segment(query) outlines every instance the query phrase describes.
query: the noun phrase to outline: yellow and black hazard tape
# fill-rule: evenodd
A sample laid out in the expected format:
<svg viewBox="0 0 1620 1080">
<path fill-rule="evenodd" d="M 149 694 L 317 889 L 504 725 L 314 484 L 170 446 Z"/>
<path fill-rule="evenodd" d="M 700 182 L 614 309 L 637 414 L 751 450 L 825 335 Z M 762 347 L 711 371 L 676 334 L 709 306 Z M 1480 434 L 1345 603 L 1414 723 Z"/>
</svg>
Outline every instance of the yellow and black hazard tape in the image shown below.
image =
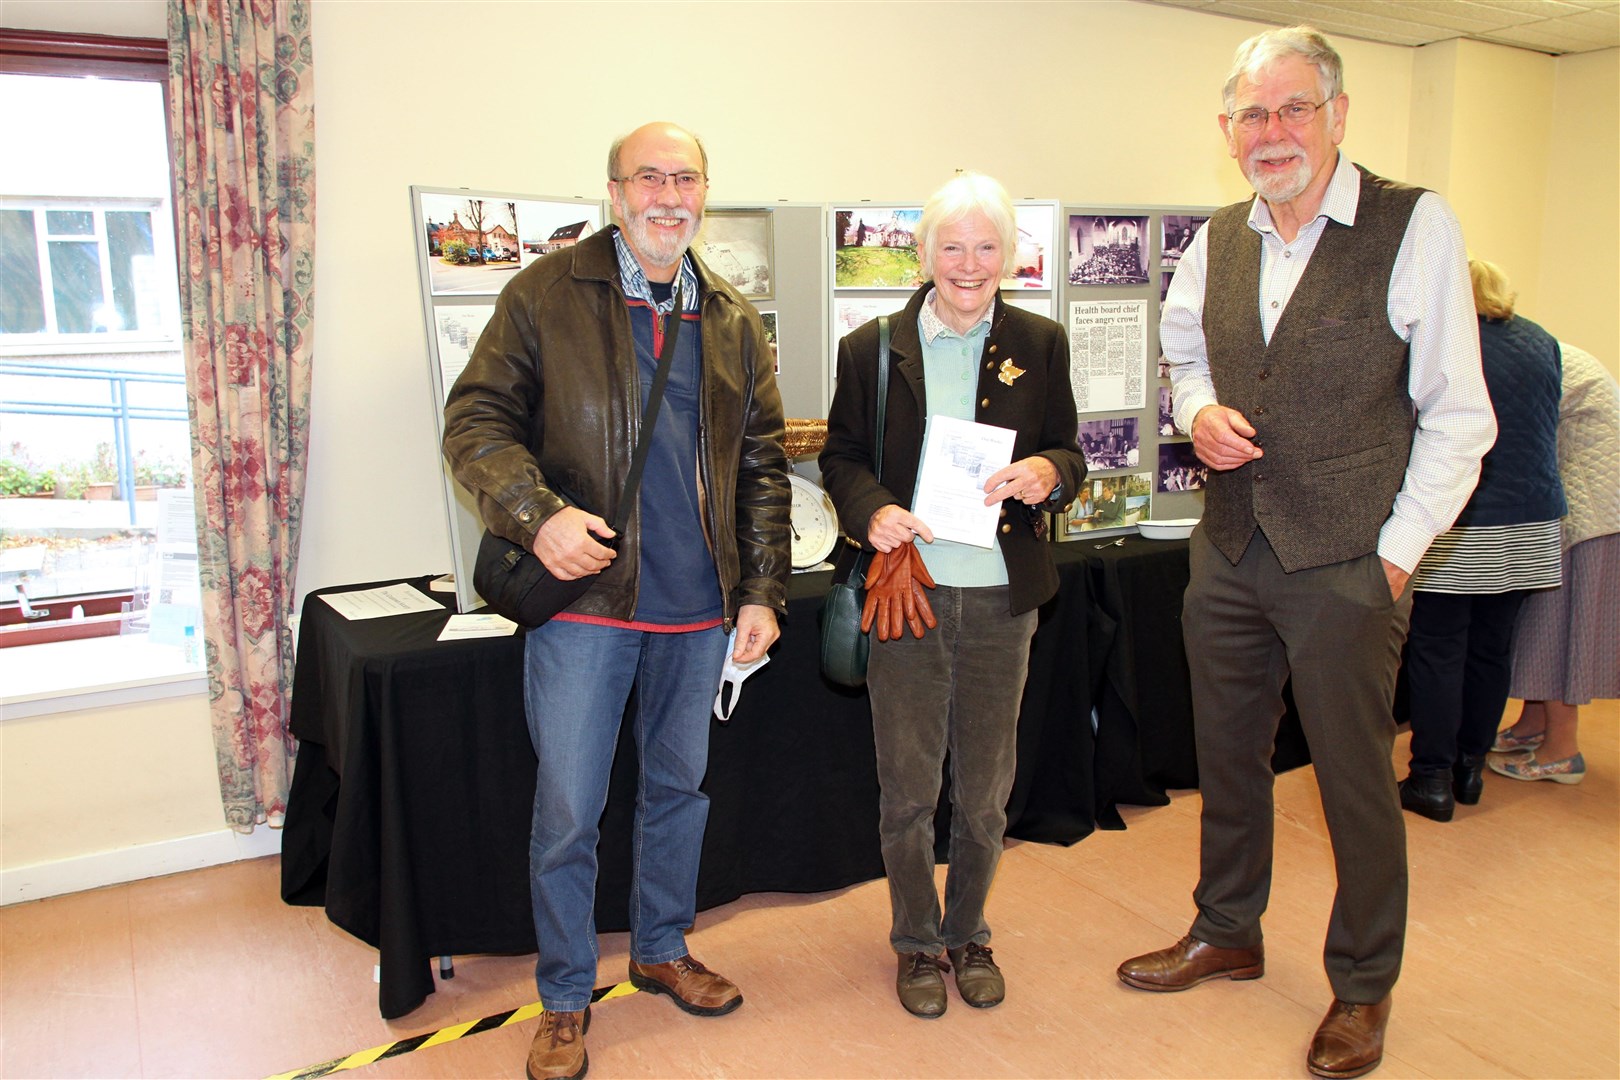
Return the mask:
<svg viewBox="0 0 1620 1080">
<path fill-rule="evenodd" d="M 542 1004 L 535 1002 L 516 1009 L 385 1044 L 315 1065 L 274 1075 L 267 1080 L 312 1080 L 338 1072 L 358 1068 L 424 1048 L 439 1045 L 483 1032 L 520 1023 L 538 1017 L 543 1011 Z M 593 1003 L 629 995 L 638 991 L 627 981 L 614 985 L 595 989 L 590 997 Z"/>
</svg>

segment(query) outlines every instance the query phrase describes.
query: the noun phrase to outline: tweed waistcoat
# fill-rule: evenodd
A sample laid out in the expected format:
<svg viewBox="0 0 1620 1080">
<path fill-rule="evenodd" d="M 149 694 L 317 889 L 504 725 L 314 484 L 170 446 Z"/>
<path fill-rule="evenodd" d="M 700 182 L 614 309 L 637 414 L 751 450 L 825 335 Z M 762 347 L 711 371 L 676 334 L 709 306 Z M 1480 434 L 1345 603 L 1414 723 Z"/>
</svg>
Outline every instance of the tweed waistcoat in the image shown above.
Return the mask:
<svg viewBox="0 0 1620 1080">
<path fill-rule="evenodd" d="M 1374 553 L 1406 471 L 1415 423 L 1408 385 L 1408 345 L 1390 328 L 1388 294 L 1393 267 L 1421 189 L 1386 181 L 1357 166 L 1361 179 L 1354 227 L 1330 219 L 1267 345 L 1259 312 L 1261 237 L 1247 223 L 1252 200 L 1218 210 L 1209 223 L 1208 272 L 1203 320 L 1210 372 L 1219 402 L 1245 415 L 1265 456 L 1232 470 L 1209 474 L 1203 528 L 1216 547 L 1235 565 L 1259 526 L 1287 573 Z"/>
</svg>

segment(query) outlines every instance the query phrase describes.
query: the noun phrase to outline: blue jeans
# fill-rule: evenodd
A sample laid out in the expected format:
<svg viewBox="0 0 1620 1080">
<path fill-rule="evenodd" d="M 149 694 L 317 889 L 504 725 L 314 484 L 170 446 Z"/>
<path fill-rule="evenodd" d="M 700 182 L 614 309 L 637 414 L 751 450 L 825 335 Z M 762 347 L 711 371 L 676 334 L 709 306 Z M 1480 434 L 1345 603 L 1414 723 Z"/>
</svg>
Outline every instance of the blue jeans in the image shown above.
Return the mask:
<svg viewBox="0 0 1620 1080">
<path fill-rule="evenodd" d="M 538 950 L 536 978 L 541 1003 L 552 1011 L 582 1011 L 590 1001 L 598 956 L 594 915 L 599 827 L 623 714 L 632 685 L 638 690 L 633 722 L 640 767 L 632 841 L 631 958 L 642 964 L 664 963 L 687 954 L 683 933 L 694 920 L 696 882 L 709 801 L 700 788 L 707 765 L 710 714 L 728 642 L 724 628 L 684 633 L 658 633 L 554 620 L 528 632 L 525 647 L 525 707 L 538 764 L 530 847 L 531 892 Z"/>
</svg>

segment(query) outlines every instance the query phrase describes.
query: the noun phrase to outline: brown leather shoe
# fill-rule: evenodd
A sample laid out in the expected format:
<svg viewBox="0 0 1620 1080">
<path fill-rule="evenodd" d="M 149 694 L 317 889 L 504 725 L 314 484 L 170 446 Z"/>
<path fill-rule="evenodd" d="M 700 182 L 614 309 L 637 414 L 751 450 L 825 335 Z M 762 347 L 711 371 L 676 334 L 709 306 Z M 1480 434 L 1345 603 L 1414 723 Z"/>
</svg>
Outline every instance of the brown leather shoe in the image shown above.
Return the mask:
<svg viewBox="0 0 1620 1080">
<path fill-rule="evenodd" d="M 669 995 L 678 1007 L 689 1014 L 700 1016 L 719 1016 L 733 1011 L 744 1002 L 737 986 L 725 977 L 711 971 L 693 957 L 689 955 L 666 963 L 646 965 L 631 961 L 629 965 L 629 979 L 636 989 Z"/>
<path fill-rule="evenodd" d="M 1340 1080 L 1364 1075 L 1377 1067 L 1382 1061 L 1385 1031 L 1391 1010 L 1391 996 L 1386 996 L 1381 1002 L 1371 1005 L 1355 1004 L 1336 999 L 1313 1037 L 1307 1063 L 1309 1071 L 1316 1076 Z"/>
<path fill-rule="evenodd" d="M 1264 946 L 1233 949 L 1216 947 L 1198 940 L 1189 934 L 1171 947 L 1130 959 L 1120 965 L 1116 973 L 1121 981 L 1135 988 L 1159 992 L 1181 991 L 1213 978 L 1228 977 L 1234 980 L 1256 979 L 1264 974 Z"/>
<path fill-rule="evenodd" d="M 942 972 L 947 966 L 943 960 L 923 952 L 898 953 L 897 992 L 902 1005 L 913 1015 L 927 1019 L 937 1018 L 945 1012 L 947 1004 L 946 992 Z"/>
<path fill-rule="evenodd" d="M 579 1080 L 587 1074 L 588 1062 L 584 1041 L 584 1034 L 590 1023 L 590 1011 L 588 1006 L 583 1012 L 554 1012 L 547 1010 L 541 1014 L 540 1023 L 528 1053 L 526 1069 L 529 1080 Z"/>
<path fill-rule="evenodd" d="M 965 1003 L 976 1008 L 988 1008 L 999 1004 L 1006 998 L 1004 977 L 992 957 L 992 950 L 986 946 L 971 942 L 962 948 L 947 950 L 959 992 Z"/>
</svg>

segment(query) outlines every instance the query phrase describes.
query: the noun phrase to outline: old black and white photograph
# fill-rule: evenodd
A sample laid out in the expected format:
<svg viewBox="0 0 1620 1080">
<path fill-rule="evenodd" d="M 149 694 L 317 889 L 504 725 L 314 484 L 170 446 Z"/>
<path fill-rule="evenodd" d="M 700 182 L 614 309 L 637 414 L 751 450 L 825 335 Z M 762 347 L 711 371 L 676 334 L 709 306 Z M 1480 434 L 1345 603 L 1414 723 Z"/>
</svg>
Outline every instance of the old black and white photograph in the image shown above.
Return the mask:
<svg viewBox="0 0 1620 1080">
<path fill-rule="evenodd" d="M 1164 215 L 1161 220 L 1162 230 L 1161 263 L 1168 266 L 1173 266 L 1185 252 L 1192 241 L 1199 228 L 1208 220 L 1207 216 L 1179 215 Z"/>
<path fill-rule="evenodd" d="M 1160 301 L 1162 305 L 1166 301 L 1168 290 L 1174 277 L 1174 270 L 1161 272 L 1160 291 Z"/>
<path fill-rule="evenodd" d="M 1085 455 L 1088 470 L 1093 471 L 1135 467 L 1139 464 L 1140 452 L 1139 420 L 1133 416 L 1080 422 L 1078 432 L 1078 442 Z"/>
<path fill-rule="evenodd" d="M 1162 437 L 1175 436 L 1177 432 L 1174 425 L 1172 388 L 1167 386 L 1160 386 L 1158 398 L 1158 434 Z"/>
<path fill-rule="evenodd" d="M 1201 490 L 1206 486 L 1208 478 L 1208 467 L 1198 459 L 1191 442 L 1160 443 L 1158 450 L 1158 472 L 1157 491 L 1166 492 Z"/>
<path fill-rule="evenodd" d="M 1139 285 L 1148 283 L 1148 234 L 1146 217 L 1120 217 L 1096 215 L 1070 215 L 1068 228 L 1070 284 L 1089 285 Z"/>
<path fill-rule="evenodd" d="M 709 209 L 705 214 L 695 244 L 699 255 L 711 270 L 738 289 L 744 296 L 756 300 L 773 298 L 774 220 L 770 209 L 722 209 Z"/>
</svg>

